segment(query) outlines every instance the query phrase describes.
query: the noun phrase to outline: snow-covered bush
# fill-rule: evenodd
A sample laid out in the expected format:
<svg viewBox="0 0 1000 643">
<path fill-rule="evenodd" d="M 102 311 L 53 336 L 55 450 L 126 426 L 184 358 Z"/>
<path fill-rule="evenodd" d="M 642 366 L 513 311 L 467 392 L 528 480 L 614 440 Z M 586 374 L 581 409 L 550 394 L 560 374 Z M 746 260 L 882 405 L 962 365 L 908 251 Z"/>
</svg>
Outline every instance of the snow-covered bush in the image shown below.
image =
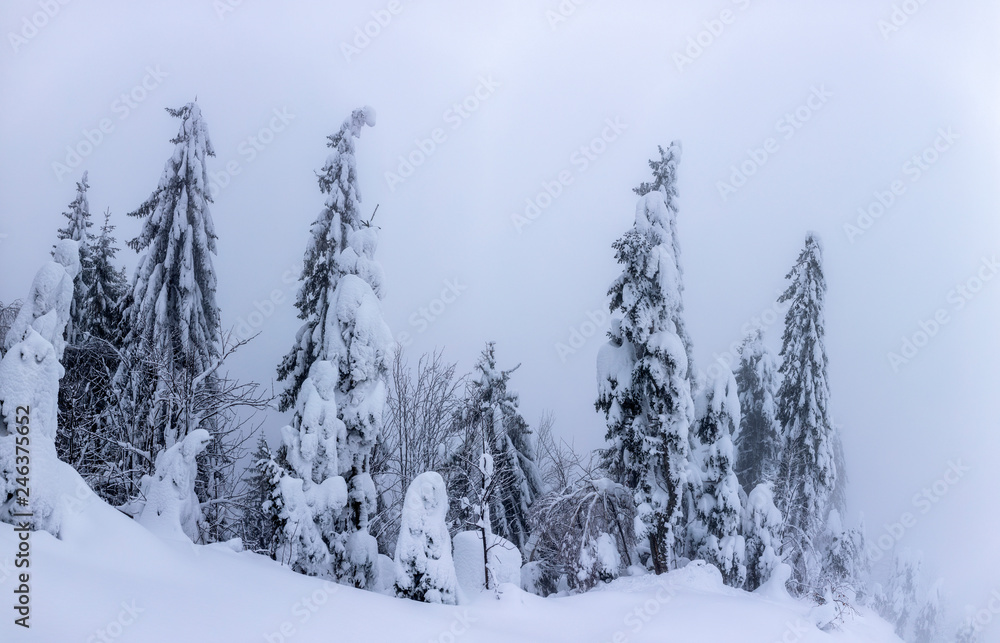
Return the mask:
<svg viewBox="0 0 1000 643">
<path fill-rule="evenodd" d="M 205 429 L 197 429 L 173 446 L 157 454 L 154 475 L 142 478 L 140 498 L 145 498 L 135 513 L 138 522 L 160 536 L 171 539 L 189 538 L 193 543 L 199 539 L 199 523 L 202 515 L 199 501 L 195 492 L 195 484 L 197 476 L 197 456 L 204 451 L 212 437 Z"/>
<path fill-rule="evenodd" d="M 615 540 L 611 535 L 605 532 L 600 532 L 596 538 L 590 538 L 581 551 L 576 577 L 579 583 L 607 582 L 619 576 L 622 568 L 622 559 Z"/>
<path fill-rule="evenodd" d="M 867 598 L 867 589 L 870 572 L 870 567 L 863 526 L 856 528 L 845 528 L 838 510 L 834 509 L 828 514 L 821 580 L 822 585 L 830 587 L 838 594 L 853 603 L 859 602 L 863 603 Z"/>
<path fill-rule="evenodd" d="M 539 562 L 535 584 L 543 595 L 557 591 L 561 578 L 570 591 L 586 591 L 602 581 L 610 580 L 620 575 L 625 567 L 636 562 L 634 526 L 635 511 L 631 492 L 627 488 L 608 479 L 589 475 L 561 490 L 548 493 L 540 498 L 533 509 L 531 520 L 536 539 L 531 558 Z"/>
<path fill-rule="evenodd" d="M 457 604 L 457 582 L 451 549 L 451 540 L 445 520 L 448 509 L 448 500 L 444 480 L 437 472 L 426 472 L 417 476 L 409 486 L 404 503 L 400 532 L 395 551 L 395 592 L 397 596 L 432 603 Z"/>
</svg>

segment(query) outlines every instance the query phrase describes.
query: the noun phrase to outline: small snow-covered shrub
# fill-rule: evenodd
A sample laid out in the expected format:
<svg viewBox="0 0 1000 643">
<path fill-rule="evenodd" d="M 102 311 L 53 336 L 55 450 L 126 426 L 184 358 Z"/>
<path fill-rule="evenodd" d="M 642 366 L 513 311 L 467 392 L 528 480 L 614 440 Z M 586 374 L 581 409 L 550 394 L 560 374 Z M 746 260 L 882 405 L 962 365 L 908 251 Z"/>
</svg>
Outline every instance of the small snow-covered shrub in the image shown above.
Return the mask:
<svg viewBox="0 0 1000 643">
<path fill-rule="evenodd" d="M 531 558 L 540 562 L 541 568 L 537 574 L 536 586 L 543 595 L 557 591 L 561 577 L 565 578 L 569 591 L 586 591 L 600 582 L 614 579 L 622 573 L 623 569 L 636 560 L 634 524 L 635 510 L 631 492 L 623 486 L 605 478 L 587 478 L 573 483 L 560 491 L 548 493 L 539 499 L 533 508 L 532 519 L 533 530 L 538 539 Z"/>
<path fill-rule="evenodd" d="M 451 540 L 445 520 L 448 508 L 448 499 L 445 484 L 441 476 L 435 472 L 426 472 L 417 476 L 408 488 L 402 512 L 401 527 L 395 554 L 395 592 L 397 596 L 432 603 L 457 604 L 457 582 L 451 549 Z"/>
<path fill-rule="evenodd" d="M 197 457 L 212 439 L 206 429 L 196 429 L 175 445 L 159 453 L 156 458 L 155 471 L 152 476 L 144 476 L 141 483 L 141 496 L 145 501 L 137 513 L 137 521 L 158 535 L 173 539 L 187 537 L 193 542 L 199 538 L 199 522 L 202 516 L 199 500 L 195 492 L 195 484 L 197 476 Z"/>
</svg>

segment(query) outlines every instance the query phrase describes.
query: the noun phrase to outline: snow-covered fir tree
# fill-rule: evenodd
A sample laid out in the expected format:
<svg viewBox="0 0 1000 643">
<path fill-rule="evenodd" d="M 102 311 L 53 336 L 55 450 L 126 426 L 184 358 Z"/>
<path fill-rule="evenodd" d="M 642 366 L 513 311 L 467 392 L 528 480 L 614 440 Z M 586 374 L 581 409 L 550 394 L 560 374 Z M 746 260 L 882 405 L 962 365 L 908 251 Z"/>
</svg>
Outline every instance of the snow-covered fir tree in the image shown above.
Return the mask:
<svg viewBox="0 0 1000 643">
<path fill-rule="evenodd" d="M 960 624 L 957 629 L 953 638 L 954 643 L 979 643 L 983 640 L 980 634 L 980 627 L 976 622 L 974 615 L 968 615 Z"/>
<path fill-rule="evenodd" d="M 667 214 L 666 228 L 670 236 L 670 247 L 676 267 L 678 286 L 678 299 L 674 321 L 676 333 L 683 343 L 687 359 L 687 370 L 686 375 L 690 380 L 693 368 L 693 345 L 685 325 L 683 297 L 683 271 L 680 258 L 681 252 L 677 228 L 678 207 L 676 201 L 678 195 L 677 186 L 677 167 L 680 161 L 682 148 L 680 140 L 673 140 L 666 150 L 658 146 L 660 160 L 650 159 L 648 163 L 653 173 L 653 181 L 642 183 L 632 190 L 639 196 L 644 196 L 650 192 L 657 191 L 662 193 Z"/>
<path fill-rule="evenodd" d="M 777 419 L 777 409 L 775 401 L 779 386 L 776 365 L 763 340 L 763 332 L 759 328 L 751 331 L 743 341 L 740 352 L 740 363 L 735 375 L 739 391 L 739 398 L 742 415 L 738 434 L 735 441 L 736 459 L 734 470 L 744 490 L 749 493 L 761 483 L 774 481 L 777 475 L 781 452 L 781 426 Z"/>
<path fill-rule="evenodd" d="M 868 555 L 863 523 L 858 527 L 848 528 L 844 526 L 840 513 L 837 509 L 831 509 L 827 519 L 827 532 L 822 542 L 825 543 L 819 581 L 837 593 L 851 599 L 856 598 L 862 603 L 867 600 L 867 591 L 870 573 L 870 560 Z"/>
<path fill-rule="evenodd" d="M 347 442 L 346 425 L 339 416 L 337 394 L 340 374 L 333 362 L 323 360 L 312 363 L 309 375 L 300 387 L 292 422 L 281 429 L 281 442 L 275 459 L 281 473 L 275 473 L 269 461 L 262 466 L 266 475 L 270 475 L 271 498 L 265 511 L 276 518 L 276 559 L 300 573 L 339 579 L 339 562 L 347 559 L 348 515 L 348 484 L 340 473 L 349 464 L 351 456 Z"/>
<path fill-rule="evenodd" d="M 278 405 L 285 411 L 300 397 L 302 387 L 317 361 L 330 361 L 337 376 L 331 400 L 336 399 L 337 418 L 343 423 L 344 438 L 338 461 L 316 463 L 324 478 L 341 476 L 347 485 L 348 500 L 343 517 L 334 520 L 335 539 L 329 541 L 334 577 L 359 588 L 373 587 L 376 576 L 377 542 L 368 532 L 368 523 L 375 510 L 375 490 L 370 473 L 371 454 L 382 426 L 386 394 L 386 377 L 393 350 L 392 337 L 381 313 L 383 275 L 381 265 L 374 259 L 379 231 L 361 216 L 354 143 L 364 125 L 375 125 L 375 111 L 368 107 L 355 110 L 336 134 L 329 137 L 328 147 L 332 149 L 318 177 L 321 192 L 327 195 L 325 206 L 311 228 L 296 305 L 304 322 L 297 334 L 295 344 L 278 368 L 279 379 L 289 382 Z M 301 431 L 301 421 L 293 418 L 291 432 Z"/>
<path fill-rule="evenodd" d="M 919 608 L 918 598 L 921 566 L 922 562 L 920 555 L 913 550 L 905 549 L 897 552 L 894 557 L 892 570 L 885 593 L 885 601 L 881 606 L 880 614 L 893 625 L 896 633 L 900 638 L 908 639 L 911 622 L 914 618 Z"/>
<path fill-rule="evenodd" d="M 116 344 L 121 330 L 121 310 L 118 304 L 128 287 L 127 278 L 124 267 L 116 267 L 114 263 L 118 251 L 117 242 L 113 234 L 115 226 L 110 223 L 110 209 L 104 212 L 104 222 L 100 230 L 100 235 L 93 240 L 90 249 L 90 264 L 91 278 L 84 298 L 87 331 L 94 337 Z"/>
<path fill-rule="evenodd" d="M 831 419 L 829 407 L 830 392 L 827 376 L 827 358 L 824 341 L 824 306 L 826 286 L 822 265 L 822 253 L 818 238 L 810 232 L 796 263 L 786 277 L 791 283 L 778 301 L 790 303 L 785 319 L 780 369 L 783 379 L 777 397 L 778 419 L 782 426 L 784 445 L 776 487 L 778 506 L 785 518 L 785 541 L 789 547 L 786 560 L 792 565 L 795 579 L 803 588 L 817 581 L 820 554 L 815 545 L 822 537 L 838 474 L 835 455 L 836 429 Z"/>
<path fill-rule="evenodd" d="M 282 472 L 264 436 L 260 435 L 245 479 L 246 485 L 246 496 L 242 507 L 241 528 L 241 537 L 245 549 L 267 555 L 273 555 L 276 544 L 278 525 L 277 516 L 271 513 L 271 502 L 281 478 Z"/>
<path fill-rule="evenodd" d="M 652 569 L 659 573 L 673 568 L 682 513 L 682 497 L 687 480 L 689 429 L 694 419 L 686 349 L 677 327 L 681 306 L 681 290 L 670 227 L 672 216 L 665 203 L 663 191 L 654 190 L 639 198 L 633 227 L 613 244 L 622 272 L 609 289 L 612 320 L 608 343 L 601 348 L 598 357 L 598 399 L 595 407 L 606 415 L 608 447 L 601 452 L 604 465 L 614 480 L 633 490 L 641 526 L 637 536 L 648 543 Z"/>
<path fill-rule="evenodd" d="M 466 487 L 478 496 L 483 491 L 482 476 L 478 462 L 484 453 L 488 454 L 493 467 L 491 475 L 492 484 L 486 486 L 485 502 L 489 505 L 490 530 L 522 549 L 527 545 L 530 535 L 529 511 L 534 501 L 544 490 L 536 459 L 535 446 L 527 423 L 518 410 L 518 395 L 509 388 L 509 378 L 517 367 L 507 370 L 498 369 L 495 354 L 495 344 L 489 341 L 481 354 L 469 383 L 461 423 L 465 428 L 464 443 L 457 459 L 467 474 L 458 476 L 456 493 L 467 496 Z M 467 505 L 467 511 L 458 511 L 461 522 L 473 523 L 474 507 L 475 503 Z"/>
<path fill-rule="evenodd" d="M 211 420 L 171 403 L 175 398 L 166 392 L 181 387 L 191 395 L 201 388 L 210 389 L 216 380 L 211 371 L 221 352 L 220 310 L 216 302 L 216 276 L 212 258 L 216 251 L 216 235 L 209 207 L 211 200 L 206 160 L 215 154 L 198 104 L 189 103 L 178 109 L 167 109 L 168 113 L 182 122 L 177 136 L 171 140 L 175 147 L 151 196 L 129 215 L 143 220 L 139 236 L 129 242 L 130 248 L 142 253 L 123 305 L 123 359 L 115 379 L 121 397 L 122 415 L 133 419 L 128 442 L 147 457 L 127 464 L 137 470 L 148 469 L 157 451 L 169 447 L 197 428 L 211 429 Z"/>
<path fill-rule="evenodd" d="M 894 554 L 891 568 L 886 586 L 876 585 L 873 594 L 872 606 L 879 615 L 894 626 L 895 631 L 899 637 L 909 640 L 907 635 L 910 629 L 910 625 L 920 607 L 917 598 L 919 590 L 919 577 L 922 560 L 919 553 L 909 549 L 902 549 Z"/>
<path fill-rule="evenodd" d="M 696 468 L 691 474 L 699 478 L 692 521 L 688 526 L 687 535 L 693 555 L 719 568 L 727 585 L 741 588 L 746 578 L 745 553 L 745 537 L 741 535 L 742 509 L 739 483 L 733 469 L 733 448 L 732 437 L 740 423 L 740 409 L 736 381 L 731 372 L 725 371 L 714 379 L 700 400 L 699 418 L 695 426 L 696 448 L 691 456 Z"/>
<path fill-rule="evenodd" d="M 768 580 L 781 560 L 781 542 L 783 519 L 774 502 L 773 493 L 769 483 L 758 484 L 748 495 L 744 509 L 741 533 L 745 540 L 746 580 L 744 586 L 749 592 L 755 590 Z"/>
<path fill-rule="evenodd" d="M 940 628 L 940 623 L 943 613 L 941 590 L 942 582 L 939 580 L 933 584 L 927 593 L 919 611 L 916 615 L 913 626 L 913 634 L 912 638 L 914 643 L 935 643 L 938 639 Z"/>
<path fill-rule="evenodd" d="M 86 262 L 77 278 L 71 317 L 74 338 L 67 346 L 63 362 L 66 371 L 59 390 L 59 425 L 56 446 L 60 459 L 71 464 L 99 495 L 112 504 L 119 505 L 128 500 L 120 478 L 118 442 L 125 437 L 118 433 L 111 412 L 117 402 L 111 381 L 119 365 L 118 348 L 121 317 L 118 302 L 127 286 L 124 269 L 115 268 L 113 262 L 117 249 L 109 212 L 105 212 L 105 219 L 99 236 L 90 235 Z M 83 293 L 78 289 L 83 283 Z"/>
<path fill-rule="evenodd" d="M 361 212 L 361 197 L 358 186 L 354 139 L 359 138 L 364 125 L 375 126 L 375 114 L 371 107 L 353 110 L 337 133 L 329 136 L 327 145 L 332 150 L 318 176 L 320 191 L 327 196 L 325 206 L 311 226 L 310 237 L 304 256 L 299 288 L 295 304 L 300 318 L 304 321 L 296 336 L 295 344 L 278 367 L 279 380 L 288 382 L 279 399 L 279 409 L 287 410 L 294 406 L 299 390 L 314 361 L 325 359 L 327 350 L 328 319 L 339 279 L 346 274 L 353 274 L 361 277 L 376 295 L 382 296 L 383 275 L 380 264 L 373 259 L 377 235 Z"/>
<path fill-rule="evenodd" d="M 86 331 L 88 317 L 85 303 L 92 277 L 92 269 L 90 255 L 90 244 L 92 236 L 89 230 L 92 226 L 87 191 L 89 189 L 88 172 L 85 171 L 76 186 L 76 196 L 62 215 L 68 219 L 66 226 L 58 230 L 58 238 L 76 241 L 79 247 L 81 269 L 74 282 L 74 296 L 70 312 L 70 319 L 66 329 L 66 339 L 69 344 L 76 344 L 81 341 Z"/>
<path fill-rule="evenodd" d="M 417 476 L 410 484 L 404 501 L 400 532 L 395 551 L 395 580 L 394 589 L 396 596 L 424 602 L 453 605 L 457 603 L 457 582 L 452 553 L 451 539 L 446 523 L 449 504 L 444 480 L 437 472 L 426 472 Z"/>
</svg>

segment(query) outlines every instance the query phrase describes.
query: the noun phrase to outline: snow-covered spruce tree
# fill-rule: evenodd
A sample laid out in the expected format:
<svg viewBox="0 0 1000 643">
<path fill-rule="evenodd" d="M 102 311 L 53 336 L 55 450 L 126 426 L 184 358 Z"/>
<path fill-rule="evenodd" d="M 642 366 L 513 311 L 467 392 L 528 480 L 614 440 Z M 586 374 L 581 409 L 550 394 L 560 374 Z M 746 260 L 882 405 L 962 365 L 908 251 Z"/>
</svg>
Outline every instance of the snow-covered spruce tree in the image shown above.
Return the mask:
<svg viewBox="0 0 1000 643">
<path fill-rule="evenodd" d="M 206 158 L 215 155 L 198 104 L 189 103 L 178 109 L 166 109 L 170 115 L 182 121 L 177 136 L 171 140 L 175 148 L 152 195 L 129 215 L 143 220 L 140 235 L 128 243 L 133 250 L 142 253 L 129 289 L 123 301 L 123 358 L 114 380 L 121 399 L 120 415 L 129 419 L 127 442 L 135 449 L 125 451 L 125 470 L 151 473 L 157 452 L 172 446 L 198 427 L 213 433 L 212 419 L 174 402 L 177 396 L 165 394 L 168 390 L 185 389 L 189 400 L 201 389 L 211 389 L 217 380 L 213 372 L 221 353 L 220 311 L 215 299 L 216 277 L 211 256 L 216 253 L 216 236 L 210 210 Z"/>
<path fill-rule="evenodd" d="M 117 249 L 110 222 L 110 212 L 106 211 L 100 236 L 89 235 L 86 253 L 87 261 L 77 278 L 71 317 L 75 338 L 68 343 L 63 362 L 66 372 L 61 382 L 59 394 L 59 426 L 56 446 L 60 459 L 71 464 L 102 498 L 116 506 L 129 500 L 120 480 L 118 441 L 125 439 L 117 430 L 109 412 L 117 402 L 111 381 L 119 365 L 118 351 L 121 314 L 117 304 L 127 287 L 125 271 L 112 265 Z M 71 206 L 71 213 L 81 206 Z M 84 289 L 81 296 L 79 288 L 82 283 Z M 86 198 L 81 192 L 76 199 Z"/>
<path fill-rule="evenodd" d="M 491 531 L 508 540 L 523 550 L 530 537 L 529 511 L 532 503 L 543 491 L 541 475 L 536 462 L 535 448 L 528 425 L 518 411 L 518 395 L 509 389 L 509 379 L 515 368 L 503 371 L 496 366 L 495 343 L 489 342 L 481 354 L 468 385 L 461 423 L 465 430 L 461 451 L 455 459 L 464 470 L 455 489 L 465 498 L 472 489 L 472 495 L 485 501 L 488 509 Z M 484 453 L 488 454 L 493 467 L 491 484 L 483 485 L 480 461 Z M 459 512 L 459 521 L 471 524 L 476 522 L 478 502 L 466 503 L 467 512 Z"/>
<path fill-rule="evenodd" d="M 745 540 L 746 580 L 743 587 L 749 591 L 754 591 L 769 579 L 777 566 L 781 561 L 780 555 L 783 520 L 780 512 L 775 505 L 770 484 L 765 482 L 758 485 L 748 494 L 744 509 L 741 533 Z"/>
<path fill-rule="evenodd" d="M 920 571 L 922 563 L 920 555 L 913 550 L 905 549 L 896 553 L 893 562 L 893 567 L 885 594 L 885 601 L 880 606 L 880 614 L 888 621 L 893 624 L 897 636 L 907 640 L 911 622 L 919 608 L 917 596 L 919 591 Z"/>
<path fill-rule="evenodd" d="M 122 312 L 118 304 L 128 287 L 127 278 L 124 267 L 116 267 L 114 263 L 118 250 L 117 241 L 113 235 L 115 226 L 110 223 L 110 209 L 104 212 L 104 222 L 100 230 L 100 235 L 93 241 L 89 250 L 91 278 L 84 299 L 87 332 L 93 337 L 107 341 L 117 345 L 121 330 L 121 322 Z"/>
<path fill-rule="evenodd" d="M 735 377 L 727 370 L 715 378 L 700 400 L 699 418 L 694 428 L 698 446 L 691 456 L 696 468 L 691 474 L 700 477 L 692 520 L 686 532 L 693 555 L 718 567 L 727 585 L 741 588 L 746 578 L 745 553 L 745 538 L 740 533 L 742 514 L 739 483 L 733 470 L 733 450 L 732 437 L 740 423 L 740 408 Z"/>
<path fill-rule="evenodd" d="M 676 185 L 677 181 L 676 173 L 681 157 L 681 144 L 679 140 L 673 140 L 665 151 L 662 146 L 658 146 L 660 160 L 650 159 L 648 162 L 653 174 L 653 181 L 642 183 L 632 190 L 639 196 L 644 196 L 652 191 L 659 191 L 663 196 L 667 214 L 666 228 L 670 236 L 670 245 L 676 268 L 678 284 L 678 299 L 676 313 L 673 320 L 676 328 L 676 333 L 683 343 L 687 359 L 687 370 L 686 375 L 690 380 L 693 367 L 692 343 L 685 324 L 683 298 L 683 271 L 680 260 L 681 251 L 677 229 L 677 220 L 678 208 L 676 200 L 678 194 Z"/>
<path fill-rule="evenodd" d="M 776 486 L 778 506 L 785 518 L 785 558 L 793 567 L 793 579 L 803 591 L 817 581 L 820 554 L 819 548 L 838 475 L 835 452 L 836 430 L 830 416 L 829 405 L 830 392 L 827 377 L 827 358 L 824 342 L 824 305 L 826 285 L 822 267 L 822 253 L 818 238 L 810 232 L 796 263 L 786 277 L 791 283 L 778 302 L 789 302 L 784 329 L 780 371 L 783 378 L 777 397 L 778 419 L 782 426 L 784 446 Z"/>
<path fill-rule="evenodd" d="M 941 581 L 939 580 L 931 586 L 915 618 L 912 638 L 914 643 L 935 643 L 938 639 L 940 628 L 940 623 L 943 611 L 941 592 Z"/>
<path fill-rule="evenodd" d="M 686 350 L 676 326 L 681 304 L 680 281 L 670 233 L 671 216 L 661 191 L 652 191 L 638 199 L 634 226 L 613 244 L 618 261 L 624 269 L 609 289 L 612 322 L 608 342 L 598 354 L 598 399 L 595 407 L 606 415 L 608 447 L 602 451 L 603 464 L 614 480 L 634 491 L 640 526 L 636 537 L 648 541 L 652 567 L 658 574 L 673 568 L 682 510 L 681 501 L 687 480 L 688 432 L 694 418 Z"/>
<path fill-rule="evenodd" d="M 311 226 L 311 234 L 304 256 L 301 283 L 295 304 L 304 323 L 297 333 L 295 344 L 278 367 L 279 380 L 289 382 L 279 398 L 279 408 L 286 411 L 294 406 L 300 388 L 313 362 L 326 358 L 328 319 L 339 279 L 347 273 L 362 277 L 376 295 L 381 296 L 383 276 L 380 264 L 373 259 L 377 237 L 376 230 L 364 219 L 360 210 L 361 196 L 358 188 L 354 138 L 359 138 L 364 125 L 375 126 L 375 113 L 369 106 L 353 111 L 337 133 L 330 136 L 327 144 L 332 150 L 318 176 L 320 191 L 327 196 L 325 206 Z"/>
<path fill-rule="evenodd" d="M 69 344 L 74 345 L 81 341 L 87 329 L 87 319 L 85 302 L 88 288 L 92 280 L 92 271 L 90 259 L 90 243 L 92 236 L 89 230 L 92 226 L 87 193 L 89 188 L 87 171 L 85 171 L 76 186 L 76 196 L 63 215 L 68 220 L 66 226 L 58 230 L 58 239 L 70 239 L 77 242 L 79 247 L 81 269 L 74 282 L 74 297 L 71 305 L 70 318 L 66 331 L 66 339 Z"/>
<path fill-rule="evenodd" d="M 738 387 L 742 415 L 738 434 L 735 441 L 736 459 L 734 470 L 744 490 L 749 493 L 760 484 L 766 482 L 773 483 L 777 475 L 781 451 L 781 426 L 777 419 L 777 409 L 775 401 L 779 385 L 779 381 L 774 360 L 764 344 L 762 331 L 758 328 L 749 333 L 741 346 L 739 367 L 735 374 Z"/>
<path fill-rule="evenodd" d="M 395 582 L 394 589 L 396 596 L 424 602 L 453 605 L 457 603 L 457 582 L 452 554 L 451 540 L 446 521 L 449 504 L 444 480 L 437 472 L 425 472 L 414 478 L 407 491 L 403 507 L 400 532 L 395 551 Z"/>
<path fill-rule="evenodd" d="M 240 535 L 246 550 L 272 556 L 274 555 L 278 526 L 277 516 L 271 513 L 271 502 L 282 474 L 281 470 L 262 433 L 258 438 L 257 446 L 251 457 L 251 463 L 245 476 L 246 492 L 241 508 Z"/>
<path fill-rule="evenodd" d="M 304 322 L 297 334 L 295 344 L 278 368 L 279 379 L 289 381 L 278 406 L 286 411 L 299 396 L 305 381 L 317 361 L 330 361 L 337 378 L 330 398 L 336 400 L 337 417 L 343 424 L 344 435 L 338 460 L 316 464 L 324 477 L 339 476 L 346 482 L 348 497 L 342 515 L 335 517 L 332 528 L 337 536 L 328 542 L 334 578 L 360 588 L 373 587 L 376 574 L 377 544 L 368 531 L 369 520 L 376 510 L 375 490 L 370 473 L 371 454 L 382 427 L 386 393 L 386 379 L 393 350 L 392 338 L 381 311 L 383 275 L 381 266 L 374 258 L 379 230 L 361 217 L 353 139 L 359 137 L 363 125 L 375 125 L 375 111 L 368 107 L 355 110 L 327 143 L 332 150 L 318 176 L 321 192 L 327 195 L 325 206 L 311 228 L 296 305 Z M 293 419 L 290 432 L 301 431 L 301 419 Z"/>
<path fill-rule="evenodd" d="M 833 592 L 852 604 L 856 601 L 863 603 L 867 600 L 867 594 L 870 570 L 863 524 L 855 528 L 845 528 L 838 510 L 831 509 L 827 521 L 827 530 L 821 568 L 822 572 L 819 581 Z"/>
<path fill-rule="evenodd" d="M 974 615 L 970 614 L 966 618 L 962 620 L 956 631 L 954 638 L 954 643 L 979 643 L 983 640 L 979 633 L 981 628 L 976 621 Z"/>
<path fill-rule="evenodd" d="M 348 486 L 340 472 L 350 460 L 345 423 L 340 418 L 336 398 L 340 374 L 333 362 L 322 360 L 313 363 L 309 374 L 300 387 L 292 422 L 281 429 L 281 442 L 275 460 L 280 469 L 270 503 L 266 511 L 277 517 L 276 559 L 301 573 L 337 579 L 335 562 L 346 558 Z"/>
</svg>

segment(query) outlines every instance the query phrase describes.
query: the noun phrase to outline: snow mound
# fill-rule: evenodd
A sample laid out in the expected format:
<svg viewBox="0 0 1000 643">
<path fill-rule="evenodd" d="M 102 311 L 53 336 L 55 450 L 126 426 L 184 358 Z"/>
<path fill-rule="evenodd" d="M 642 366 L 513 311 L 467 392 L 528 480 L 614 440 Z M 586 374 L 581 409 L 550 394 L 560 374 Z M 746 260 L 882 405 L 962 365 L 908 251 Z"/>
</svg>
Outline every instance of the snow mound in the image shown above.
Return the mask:
<svg viewBox="0 0 1000 643">
<path fill-rule="evenodd" d="M 754 593 L 767 598 L 771 600 L 782 601 L 790 600 L 790 596 L 786 588 L 786 583 L 791 575 L 791 567 L 785 563 L 779 563 L 773 571 L 769 579 L 762 584 Z"/>
</svg>

